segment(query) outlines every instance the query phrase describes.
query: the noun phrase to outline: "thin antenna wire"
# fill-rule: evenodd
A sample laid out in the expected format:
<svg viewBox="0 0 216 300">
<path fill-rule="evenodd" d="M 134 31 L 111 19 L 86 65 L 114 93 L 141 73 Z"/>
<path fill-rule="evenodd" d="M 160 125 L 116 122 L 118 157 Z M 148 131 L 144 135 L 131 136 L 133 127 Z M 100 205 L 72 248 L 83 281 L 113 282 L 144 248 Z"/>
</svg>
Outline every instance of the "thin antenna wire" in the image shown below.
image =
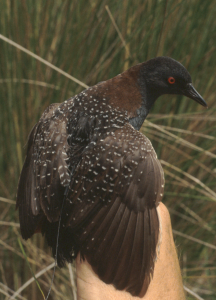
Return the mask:
<svg viewBox="0 0 216 300">
<path fill-rule="evenodd" d="M 50 287 L 47 295 L 46 300 L 48 300 L 48 298 L 50 294 L 52 287 L 54 279 L 56 267 L 57 265 L 57 261 L 58 247 L 59 235 L 61 222 L 62 214 L 64 203 L 65 202 L 69 187 L 69 184 L 65 190 L 64 195 L 64 196 L 61 209 L 60 214 L 58 226 L 57 236 L 56 245 L 55 261 L 54 270 L 53 268 L 53 273 Z"/>
<path fill-rule="evenodd" d="M 48 298 L 50 294 L 52 287 L 54 279 L 56 267 L 57 265 L 57 261 L 58 247 L 59 237 L 61 222 L 63 209 L 64 205 L 68 192 L 70 184 L 66 187 L 64 194 L 64 196 L 61 209 L 59 219 L 57 235 L 56 244 L 55 262 L 51 283 L 47 296 L 45 300 L 48 300 Z M 73 176 L 74 170 L 76 168 L 73 168 L 71 172 L 70 178 L 70 182 L 71 182 L 72 174 Z"/>
</svg>

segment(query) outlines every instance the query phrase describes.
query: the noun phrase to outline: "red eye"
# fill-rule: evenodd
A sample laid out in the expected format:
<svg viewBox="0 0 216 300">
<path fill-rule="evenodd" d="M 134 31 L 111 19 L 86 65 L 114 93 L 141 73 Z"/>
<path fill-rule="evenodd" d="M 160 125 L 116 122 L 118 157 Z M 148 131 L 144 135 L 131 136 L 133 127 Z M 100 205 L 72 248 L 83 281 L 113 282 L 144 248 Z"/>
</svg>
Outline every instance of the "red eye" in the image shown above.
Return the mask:
<svg viewBox="0 0 216 300">
<path fill-rule="evenodd" d="M 175 82 L 175 78 L 174 77 L 170 77 L 169 76 L 168 81 L 170 84 L 174 84 Z"/>
</svg>

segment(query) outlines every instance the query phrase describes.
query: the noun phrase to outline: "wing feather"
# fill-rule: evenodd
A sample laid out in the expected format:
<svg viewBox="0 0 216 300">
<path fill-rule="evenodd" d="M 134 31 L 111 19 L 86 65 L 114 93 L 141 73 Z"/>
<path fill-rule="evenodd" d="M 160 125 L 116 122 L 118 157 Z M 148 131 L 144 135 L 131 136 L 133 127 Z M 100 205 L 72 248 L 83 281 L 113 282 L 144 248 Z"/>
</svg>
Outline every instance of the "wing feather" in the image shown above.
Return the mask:
<svg viewBox="0 0 216 300">
<path fill-rule="evenodd" d="M 19 215 L 21 230 L 23 238 L 27 239 L 36 231 L 38 224 L 41 220 L 42 216 L 40 212 L 40 205 L 39 200 L 37 196 L 37 192 L 35 179 L 35 175 L 33 171 L 34 167 L 34 162 L 32 158 L 33 154 L 33 142 L 34 136 L 37 130 L 37 126 L 35 125 L 30 134 L 29 137 L 27 152 L 28 153 L 25 159 L 24 165 L 20 176 L 17 193 L 17 201 L 16 208 L 19 208 Z"/>
<path fill-rule="evenodd" d="M 64 225 L 70 228 L 77 236 L 82 257 L 86 257 L 96 273 L 104 282 L 113 284 L 119 289 L 125 289 L 133 295 L 144 295 L 153 275 L 159 231 L 159 223 L 156 208 L 162 197 L 164 182 L 163 172 L 152 146 L 146 137 L 132 129 L 130 125 L 126 125 L 123 129 L 116 131 L 114 135 L 102 139 L 92 148 L 84 153 L 77 169 L 71 182 L 70 189 L 63 213 Z M 127 138 L 125 132 L 128 132 Z"/>
<path fill-rule="evenodd" d="M 67 144 L 66 127 L 65 122 L 61 122 L 59 118 L 56 117 L 56 109 L 59 113 L 59 104 L 52 104 L 46 109 L 38 123 L 34 127 L 29 135 L 26 159 L 20 176 L 17 194 L 17 208 L 19 208 L 19 213 L 22 237 L 26 239 L 30 237 L 36 232 L 41 230 L 42 223 L 47 219 L 51 222 L 58 220 L 60 209 L 65 187 L 69 184 L 69 175 L 67 163 L 68 158 L 66 152 L 68 146 Z M 59 122 L 61 124 L 57 126 Z"/>
<path fill-rule="evenodd" d="M 28 152 L 21 176 L 18 190 L 17 203 L 20 213 L 21 231 L 24 238 L 29 238 L 41 225 L 50 246 L 55 250 L 56 245 L 57 223 L 65 188 L 69 187 L 65 205 L 63 209 L 59 241 L 58 263 L 61 267 L 65 259 L 71 262 L 80 250 L 82 257 L 87 259 L 97 274 L 104 282 L 113 284 L 120 290 L 126 289 L 133 295 L 144 295 L 153 275 L 159 231 L 159 222 L 156 208 L 163 195 L 164 178 L 162 169 L 150 142 L 147 138 L 127 124 L 109 134 L 101 135 L 100 139 L 90 143 L 91 125 L 96 122 L 94 118 L 83 117 L 78 121 L 80 126 L 75 126 L 76 130 L 68 138 L 66 133 L 67 129 L 66 122 L 62 122 L 61 116 L 63 115 L 62 106 L 51 106 L 42 117 L 31 133 L 28 144 Z M 69 175 L 73 168 L 73 176 Z M 87 148 L 84 140 L 89 143 Z"/>
</svg>

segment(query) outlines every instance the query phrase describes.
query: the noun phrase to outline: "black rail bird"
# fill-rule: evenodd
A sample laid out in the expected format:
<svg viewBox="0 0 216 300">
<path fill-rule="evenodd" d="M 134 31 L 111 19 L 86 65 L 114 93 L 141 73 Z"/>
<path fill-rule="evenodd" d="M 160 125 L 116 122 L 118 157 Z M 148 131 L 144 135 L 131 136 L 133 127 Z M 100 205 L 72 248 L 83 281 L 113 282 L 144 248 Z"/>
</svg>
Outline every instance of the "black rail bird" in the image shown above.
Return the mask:
<svg viewBox="0 0 216 300">
<path fill-rule="evenodd" d="M 164 192 L 164 177 L 162 168 L 151 143 L 139 130 L 156 99 L 163 94 L 177 94 L 184 95 L 207 107 L 204 100 L 193 87 L 190 75 L 180 63 L 168 57 L 159 57 L 137 65 L 117 76 L 87 89 L 79 94 L 60 104 L 53 104 L 48 107 L 30 133 L 26 157 L 19 181 L 17 199 L 22 237 L 27 239 L 37 232 L 43 232 L 55 256 L 58 222 L 61 214 L 57 261 L 59 266 L 63 266 L 65 261 L 73 261 L 79 252 L 91 265 L 96 274 L 106 283 L 111 283 L 119 290 L 126 290 L 136 296 L 144 296 L 152 277 L 156 258 L 159 235 L 159 219 L 156 208 L 161 200 Z"/>
</svg>

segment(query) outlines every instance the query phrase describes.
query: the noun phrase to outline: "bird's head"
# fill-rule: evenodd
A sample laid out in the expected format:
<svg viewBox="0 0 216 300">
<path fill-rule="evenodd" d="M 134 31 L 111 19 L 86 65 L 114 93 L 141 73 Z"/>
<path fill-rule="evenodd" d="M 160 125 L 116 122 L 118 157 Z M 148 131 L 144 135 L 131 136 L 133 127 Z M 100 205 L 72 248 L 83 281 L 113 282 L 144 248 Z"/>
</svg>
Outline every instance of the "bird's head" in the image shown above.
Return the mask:
<svg viewBox="0 0 216 300">
<path fill-rule="evenodd" d="M 205 101 L 192 85 L 192 80 L 190 75 L 186 69 L 182 64 L 171 58 L 167 57 L 158 57 L 145 62 L 141 68 L 141 78 L 144 78 L 145 82 L 146 82 L 147 92 L 154 96 L 155 99 L 164 94 L 175 94 L 184 95 L 194 100 L 203 106 L 208 107 Z"/>
</svg>

